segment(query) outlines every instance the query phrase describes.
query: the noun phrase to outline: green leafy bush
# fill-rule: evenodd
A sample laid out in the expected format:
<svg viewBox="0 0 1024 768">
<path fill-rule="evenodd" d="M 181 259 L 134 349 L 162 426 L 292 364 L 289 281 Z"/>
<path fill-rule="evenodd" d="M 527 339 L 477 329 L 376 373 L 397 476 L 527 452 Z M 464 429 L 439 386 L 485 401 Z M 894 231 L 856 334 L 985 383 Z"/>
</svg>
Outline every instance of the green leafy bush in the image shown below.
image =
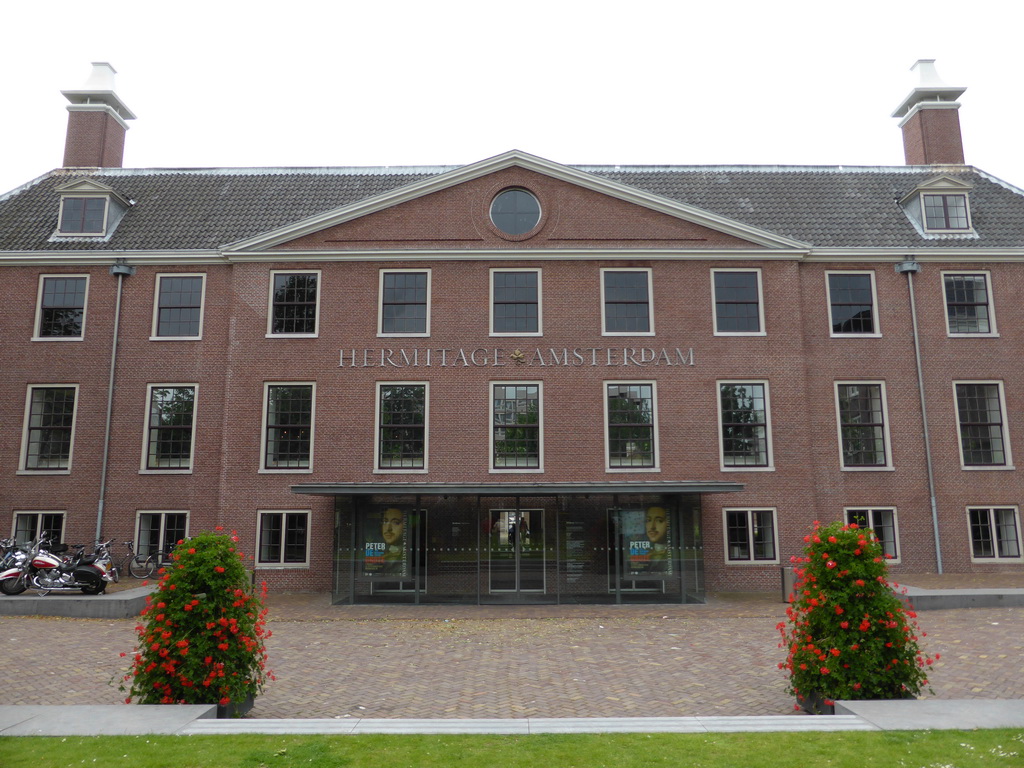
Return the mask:
<svg viewBox="0 0 1024 768">
<path fill-rule="evenodd" d="M 888 566 L 881 546 L 872 531 L 836 522 L 823 527 L 816 521 L 813 532 L 805 537 L 804 557 L 792 557 L 796 579 L 787 612 L 788 620 L 777 625 L 783 639 L 779 646 L 787 650 L 787 660 L 778 665 L 789 673 L 789 691 L 804 703 L 820 700 L 828 707 L 836 700 L 912 698 L 929 686 L 927 676 L 934 659 L 922 653 L 917 640 L 925 635 L 919 630 L 913 610 L 901 602 L 887 578 Z"/>
<path fill-rule="evenodd" d="M 177 544 L 170 566 L 161 570 L 156 592 L 147 598 L 147 607 L 142 611 L 143 623 L 137 626 L 138 643 L 129 672 L 122 677 L 119 689 L 128 693 L 126 704 L 134 700 L 141 704 L 169 704 L 240 703 L 262 691 L 265 681 L 274 677 L 266 668 L 265 640 L 272 635 L 266 628 L 265 582 L 257 593 L 252 587 L 236 545 L 237 536 L 205 532 Z"/>
</svg>

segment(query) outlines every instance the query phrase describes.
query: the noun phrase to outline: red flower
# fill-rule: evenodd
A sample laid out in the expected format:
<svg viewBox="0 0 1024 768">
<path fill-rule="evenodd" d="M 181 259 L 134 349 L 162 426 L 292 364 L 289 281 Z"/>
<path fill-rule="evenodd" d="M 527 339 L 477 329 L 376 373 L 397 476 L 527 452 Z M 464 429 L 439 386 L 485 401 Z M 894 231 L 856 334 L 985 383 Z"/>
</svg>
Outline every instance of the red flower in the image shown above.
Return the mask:
<svg viewBox="0 0 1024 768">
<path fill-rule="evenodd" d="M 225 572 L 225 568 L 221 566 L 215 566 L 214 571 L 217 573 L 221 573 Z"/>
</svg>

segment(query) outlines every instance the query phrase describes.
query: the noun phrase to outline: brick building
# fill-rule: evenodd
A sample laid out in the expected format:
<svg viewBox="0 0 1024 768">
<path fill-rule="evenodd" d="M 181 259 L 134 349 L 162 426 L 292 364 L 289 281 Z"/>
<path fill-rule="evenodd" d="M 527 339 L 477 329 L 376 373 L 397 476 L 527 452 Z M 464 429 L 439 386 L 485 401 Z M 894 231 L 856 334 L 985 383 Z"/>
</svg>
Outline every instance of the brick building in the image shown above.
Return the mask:
<svg viewBox="0 0 1024 768">
<path fill-rule="evenodd" d="M 1012 452 L 1024 453 L 1024 375 L 1015 355 L 1024 345 L 1024 311 L 1013 302 L 1024 284 L 1024 192 L 964 162 L 957 114 L 962 89 L 944 86 L 924 60 L 921 83 L 899 107 L 908 163 L 899 167 L 571 167 L 515 151 L 462 167 L 362 168 L 127 169 L 120 167 L 127 121 L 135 118 L 113 91 L 110 65 L 98 64 L 85 89 L 64 92 L 71 103 L 64 165 L 0 197 L 0 262 L 9 296 L 0 309 L 2 422 L 13 437 L 0 446 L 2 516 L 20 540 L 48 528 L 66 540 L 131 539 L 148 552 L 215 525 L 236 531 L 262 577 L 277 588 L 332 590 L 337 602 L 505 602 L 700 601 L 707 590 L 772 590 L 813 520 L 847 519 L 873 526 L 899 571 L 968 572 L 1022 567 L 1019 508 L 1024 489 Z"/>
</svg>

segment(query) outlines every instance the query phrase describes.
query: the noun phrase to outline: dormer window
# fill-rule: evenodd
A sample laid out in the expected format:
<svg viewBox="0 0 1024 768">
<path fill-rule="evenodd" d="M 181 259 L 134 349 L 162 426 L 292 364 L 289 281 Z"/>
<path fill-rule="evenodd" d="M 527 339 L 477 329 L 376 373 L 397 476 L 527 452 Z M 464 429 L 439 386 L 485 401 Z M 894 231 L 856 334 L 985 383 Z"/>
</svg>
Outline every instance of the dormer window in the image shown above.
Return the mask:
<svg viewBox="0 0 1024 768">
<path fill-rule="evenodd" d="M 929 231 L 965 231 L 970 229 L 968 213 L 967 198 L 965 194 L 923 194 L 925 221 L 925 228 Z"/>
<path fill-rule="evenodd" d="M 60 240 L 64 238 L 109 238 L 132 202 L 121 196 L 110 187 L 90 179 L 80 179 L 57 187 L 56 191 L 60 194 L 60 203 L 57 228 L 50 240 Z"/>
<path fill-rule="evenodd" d="M 107 207 L 107 199 L 103 197 L 66 197 L 62 201 L 59 229 L 60 234 L 103 234 L 105 230 L 105 223 Z"/>
<path fill-rule="evenodd" d="M 904 212 L 924 238 L 977 237 L 972 226 L 969 196 L 972 185 L 949 175 L 931 178 L 918 185 L 915 189 L 898 201 Z"/>
</svg>

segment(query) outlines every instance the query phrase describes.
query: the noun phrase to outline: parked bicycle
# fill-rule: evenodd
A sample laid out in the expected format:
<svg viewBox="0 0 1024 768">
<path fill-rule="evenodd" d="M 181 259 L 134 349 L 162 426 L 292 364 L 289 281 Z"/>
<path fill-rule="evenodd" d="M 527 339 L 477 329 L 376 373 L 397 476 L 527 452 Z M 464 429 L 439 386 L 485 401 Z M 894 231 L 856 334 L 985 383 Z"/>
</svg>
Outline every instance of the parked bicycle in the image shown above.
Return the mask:
<svg viewBox="0 0 1024 768">
<path fill-rule="evenodd" d="M 132 577 L 139 579 L 143 579 L 151 577 L 157 568 L 151 567 L 148 556 L 136 552 L 132 541 L 123 542 L 129 550 L 115 567 L 116 572 L 120 574 L 125 572 L 129 573 Z"/>
<path fill-rule="evenodd" d="M 150 577 L 155 574 L 172 562 L 174 545 L 172 544 L 165 550 L 159 550 L 149 555 L 145 562 L 145 566 Z"/>
</svg>

